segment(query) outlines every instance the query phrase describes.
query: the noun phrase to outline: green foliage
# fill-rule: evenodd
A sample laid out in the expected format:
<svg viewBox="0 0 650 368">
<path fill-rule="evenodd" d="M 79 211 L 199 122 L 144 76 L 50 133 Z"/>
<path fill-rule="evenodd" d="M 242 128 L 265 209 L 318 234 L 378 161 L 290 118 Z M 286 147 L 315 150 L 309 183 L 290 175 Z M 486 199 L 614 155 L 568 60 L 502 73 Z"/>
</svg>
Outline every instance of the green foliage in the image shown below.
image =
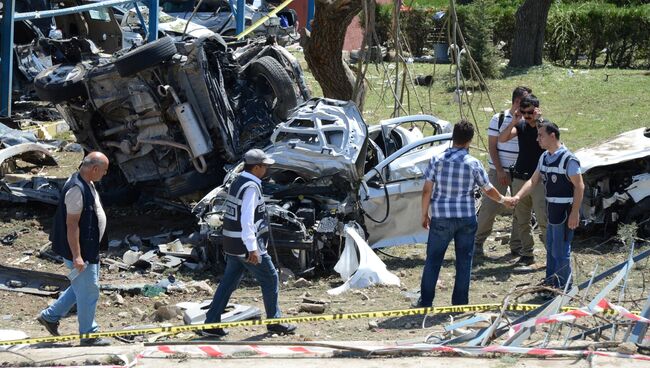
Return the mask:
<svg viewBox="0 0 650 368">
<path fill-rule="evenodd" d="M 469 9 L 466 15 L 463 33 L 472 58 L 475 62 L 484 78 L 494 78 L 499 76 L 499 70 L 498 66 L 500 61 L 497 51 L 492 41 L 493 28 L 492 23 L 490 18 L 486 18 L 488 3 L 484 0 L 477 0 Z M 466 57 L 461 57 L 461 63 L 462 71 L 467 78 L 471 75 L 469 59 Z"/>
<path fill-rule="evenodd" d="M 412 53 L 416 56 L 421 56 L 425 47 L 427 44 L 427 38 L 434 30 L 435 25 L 432 18 L 434 10 L 431 8 L 418 7 L 411 7 L 408 11 L 404 11 L 400 13 L 401 28 L 404 33 Z"/>
<path fill-rule="evenodd" d="M 554 6 L 549 14 L 549 18 L 546 30 L 546 55 L 551 61 L 563 64 L 576 65 L 580 59 L 585 58 L 591 68 L 600 64 L 618 67 L 634 67 L 636 63 L 647 63 L 648 50 L 650 46 L 650 33 L 646 30 L 650 29 L 650 5 L 627 7 L 617 7 L 613 4 L 593 3 L 586 3 L 579 6 L 573 6 L 569 7 L 564 5 Z"/>
</svg>

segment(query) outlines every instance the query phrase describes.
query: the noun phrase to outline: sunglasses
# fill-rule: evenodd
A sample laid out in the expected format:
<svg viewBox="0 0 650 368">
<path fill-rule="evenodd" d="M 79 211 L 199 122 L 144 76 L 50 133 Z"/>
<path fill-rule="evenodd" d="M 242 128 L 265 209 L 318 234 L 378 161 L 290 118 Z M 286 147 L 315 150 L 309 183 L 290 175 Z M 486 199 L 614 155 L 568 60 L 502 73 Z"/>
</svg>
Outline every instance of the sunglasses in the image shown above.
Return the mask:
<svg viewBox="0 0 650 368">
<path fill-rule="evenodd" d="M 533 115 L 534 113 L 534 109 L 532 110 L 527 111 L 521 110 L 520 109 L 520 113 L 523 115 Z"/>
</svg>

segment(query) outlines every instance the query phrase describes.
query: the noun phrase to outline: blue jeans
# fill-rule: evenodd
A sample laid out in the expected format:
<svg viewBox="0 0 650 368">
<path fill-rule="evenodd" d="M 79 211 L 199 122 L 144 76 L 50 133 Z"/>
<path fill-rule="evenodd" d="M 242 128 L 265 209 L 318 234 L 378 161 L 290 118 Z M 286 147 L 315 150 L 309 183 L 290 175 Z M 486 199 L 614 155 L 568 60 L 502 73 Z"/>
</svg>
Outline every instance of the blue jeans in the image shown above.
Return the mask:
<svg viewBox="0 0 650 368">
<path fill-rule="evenodd" d="M 570 252 L 571 254 L 571 242 L 574 235 L 574 231 L 569 229 L 565 221 L 559 225 L 548 223 L 547 228 L 547 253 L 546 276 L 545 283 L 556 288 L 564 288 L 571 273 Z"/>
<path fill-rule="evenodd" d="M 279 318 L 281 315 L 278 299 L 279 288 L 278 275 L 276 270 L 269 255 L 266 253 L 260 256 L 261 262 L 256 265 L 246 262 L 245 258 L 226 254 L 226 266 L 223 277 L 220 282 L 213 298 L 210 308 L 206 314 L 206 318 L 205 323 L 216 323 L 221 321 L 221 315 L 225 309 L 232 294 L 238 287 L 245 270 L 251 272 L 259 283 L 261 288 L 267 318 Z"/>
<path fill-rule="evenodd" d="M 468 304 L 468 299 L 475 234 L 477 229 L 477 220 L 475 216 L 464 218 L 432 218 L 429 227 L 429 235 L 427 245 L 427 254 L 421 282 L 421 306 L 431 307 L 435 294 L 435 289 L 446 250 L 451 240 L 455 241 L 456 269 L 455 282 L 452 297 L 452 305 L 459 305 Z"/>
<path fill-rule="evenodd" d="M 50 322 L 56 322 L 68 314 L 71 308 L 76 304 L 79 327 L 79 333 L 82 334 L 96 332 L 98 329 L 95 319 L 96 306 L 100 295 L 99 280 L 99 264 L 88 264 L 84 270 L 72 281 L 70 286 L 59 296 L 58 300 L 46 309 L 41 312 L 43 319 Z M 64 259 L 65 266 L 72 271 L 72 261 Z"/>
</svg>

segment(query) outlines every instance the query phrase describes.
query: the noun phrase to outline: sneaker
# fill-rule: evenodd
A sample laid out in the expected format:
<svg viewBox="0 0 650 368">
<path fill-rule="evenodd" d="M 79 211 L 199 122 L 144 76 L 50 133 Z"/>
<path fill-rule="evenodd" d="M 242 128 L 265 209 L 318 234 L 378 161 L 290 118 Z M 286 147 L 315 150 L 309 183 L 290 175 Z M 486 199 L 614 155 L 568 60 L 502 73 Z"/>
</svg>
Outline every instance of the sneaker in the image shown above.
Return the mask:
<svg viewBox="0 0 650 368">
<path fill-rule="evenodd" d="M 195 332 L 199 335 L 199 336 L 212 338 L 217 337 L 222 337 L 226 336 L 230 333 L 227 329 L 219 328 L 213 328 L 215 329 L 211 329 L 199 330 Z"/>
<path fill-rule="evenodd" d="M 80 346 L 107 346 L 111 345 L 111 341 L 107 339 L 101 338 L 88 338 L 86 339 L 81 339 L 80 344 Z"/>
<path fill-rule="evenodd" d="M 297 326 L 290 324 L 270 324 L 266 326 L 269 332 L 281 334 L 292 334 L 297 328 Z"/>
<path fill-rule="evenodd" d="M 58 336 L 60 335 L 58 330 L 59 326 L 59 322 L 50 322 L 44 319 L 42 315 L 40 313 L 36 320 L 42 325 L 46 328 L 49 333 L 54 336 Z"/>
</svg>

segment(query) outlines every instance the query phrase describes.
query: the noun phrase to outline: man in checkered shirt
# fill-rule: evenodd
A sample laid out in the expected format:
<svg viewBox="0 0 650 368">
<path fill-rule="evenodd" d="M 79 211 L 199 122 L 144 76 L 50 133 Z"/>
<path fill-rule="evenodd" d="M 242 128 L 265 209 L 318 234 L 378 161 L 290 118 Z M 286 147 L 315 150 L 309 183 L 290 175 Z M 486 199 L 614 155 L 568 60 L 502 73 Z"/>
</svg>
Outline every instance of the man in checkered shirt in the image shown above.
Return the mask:
<svg viewBox="0 0 650 368">
<path fill-rule="evenodd" d="M 475 235 L 477 228 L 474 191 L 477 186 L 492 200 L 513 207 L 517 202 L 512 198 L 501 195 L 490 183 L 487 174 L 480 161 L 470 155 L 468 150 L 474 134 L 474 126 L 464 118 L 454 126 L 452 138 L 453 145 L 442 153 L 434 156 L 424 174 L 425 180 L 422 198 L 422 227 L 429 229 L 426 259 L 421 282 L 421 295 L 414 307 L 431 307 L 435 294 L 435 288 L 444 256 L 450 241 L 455 241 L 456 273 L 452 299 L 452 305 L 461 305 L 468 304 L 468 297 Z"/>
</svg>

